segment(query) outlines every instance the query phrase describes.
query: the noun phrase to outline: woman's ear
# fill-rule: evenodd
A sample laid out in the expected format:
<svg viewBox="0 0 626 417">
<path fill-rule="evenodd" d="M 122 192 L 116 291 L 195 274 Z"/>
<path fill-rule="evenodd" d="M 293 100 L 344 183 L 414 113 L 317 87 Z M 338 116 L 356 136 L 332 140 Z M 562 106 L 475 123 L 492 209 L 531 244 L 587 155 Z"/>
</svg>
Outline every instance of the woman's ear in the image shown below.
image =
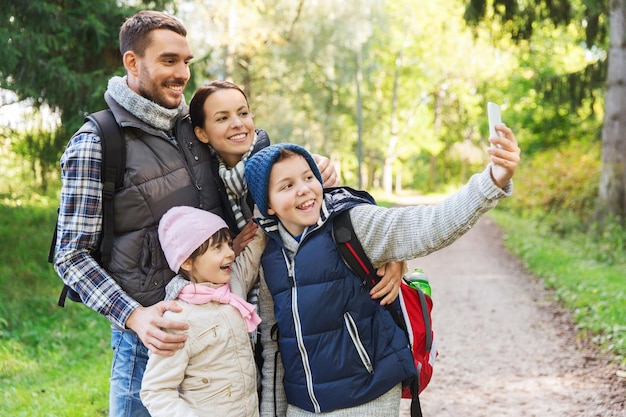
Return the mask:
<svg viewBox="0 0 626 417">
<path fill-rule="evenodd" d="M 197 126 L 194 128 L 194 132 L 197 138 L 202 142 L 206 144 L 209 144 L 209 139 L 206 134 L 204 130 L 201 127 Z"/>
</svg>

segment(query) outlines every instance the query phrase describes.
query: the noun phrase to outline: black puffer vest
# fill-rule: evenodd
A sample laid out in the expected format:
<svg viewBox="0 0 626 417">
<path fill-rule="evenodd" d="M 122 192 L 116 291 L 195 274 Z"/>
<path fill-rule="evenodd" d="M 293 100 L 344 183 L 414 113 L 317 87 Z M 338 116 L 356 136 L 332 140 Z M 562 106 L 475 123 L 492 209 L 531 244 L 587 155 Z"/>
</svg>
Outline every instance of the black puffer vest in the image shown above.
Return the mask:
<svg viewBox="0 0 626 417">
<path fill-rule="evenodd" d="M 211 168 L 210 153 L 207 147 L 195 138 L 189 116 L 186 114 L 177 121 L 173 131 L 178 143 L 177 148 L 164 132 L 153 128 L 134 117 L 106 94 L 107 101 L 119 125 L 123 127 L 126 144 L 126 170 L 124 178 L 124 188 L 116 193 L 114 202 L 115 210 L 115 233 L 111 261 L 105 267 L 121 287 L 133 298 L 144 306 L 152 305 L 164 299 L 165 287 L 174 275 L 167 263 L 159 243 L 158 234 L 158 224 L 163 214 L 173 206 L 185 205 L 202 208 L 221 216 L 223 212 L 218 187 Z"/>
</svg>

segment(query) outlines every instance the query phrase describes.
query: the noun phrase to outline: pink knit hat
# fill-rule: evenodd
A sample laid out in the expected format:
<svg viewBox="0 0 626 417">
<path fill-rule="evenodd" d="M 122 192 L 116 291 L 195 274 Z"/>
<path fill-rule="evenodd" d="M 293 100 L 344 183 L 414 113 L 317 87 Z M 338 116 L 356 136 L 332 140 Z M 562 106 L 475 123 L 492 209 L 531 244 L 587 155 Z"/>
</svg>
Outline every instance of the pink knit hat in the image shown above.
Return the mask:
<svg viewBox="0 0 626 417">
<path fill-rule="evenodd" d="M 220 230 L 228 227 L 224 220 L 218 216 L 208 211 L 187 206 L 178 206 L 170 209 L 164 214 L 159 223 L 158 231 L 160 243 L 168 263 L 173 272 L 178 273 L 181 265 L 195 250 L 215 233 Z"/>
</svg>

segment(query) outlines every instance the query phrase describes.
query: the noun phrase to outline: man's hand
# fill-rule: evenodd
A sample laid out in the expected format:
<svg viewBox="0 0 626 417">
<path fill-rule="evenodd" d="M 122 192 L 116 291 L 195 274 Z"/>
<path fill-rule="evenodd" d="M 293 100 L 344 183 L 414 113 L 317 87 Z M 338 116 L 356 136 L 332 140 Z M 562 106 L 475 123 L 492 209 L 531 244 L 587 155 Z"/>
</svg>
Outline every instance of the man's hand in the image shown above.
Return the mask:
<svg viewBox="0 0 626 417">
<path fill-rule="evenodd" d="M 493 163 L 491 170 L 491 175 L 494 182 L 498 187 L 503 188 L 511 179 L 520 160 L 521 151 L 518 145 L 515 137 L 511 129 L 502 124 L 498 124 L 495 128 L 502 135 L 488 138 L 492 144 L 496 145 L 489 148 L 488 152 Z"/>
<path fill-rule="evenodd" d="M 339 185 L 339 179 L 334 165 L 329 158 L 315 154 L 311 154 L 314 159 L 322 176 L 323 182 L 323 187 L 331 187 Z"/>
<path fill-rule="evenodd" d="M 258 226 L 254 221 L 250 220 L 248 222 L 237 236 L 233 240 L 233 251 L 235 252 L 235 256 L 238 256 L 249 243 L 254 239 Z"/>
<path fill-rule="evenodd" d="M 175 351 L 182 348 L 187 338 L 186 334 L 175 334 L 164 331 L 164 329 L 178 330 L 183 331 L 188 329 L 188 323 L 164 319 L 163 314 L 167 311 L 180 312 L 182 310 L 175 301 L 162 301 L 150 307 L 139 307 L 133 311 L 126 322 L 126 326 L 134 331 L 147 348 L 153 353 L 171 357 Z"/>
<path fill-rule="evenodd" d="M 378 284 L 371 289 L 370 294 L 373 300 L 381 298 L 380 305 L 384 305 L 392 303 L 397 297 L 399 293 L 400 283 L 402 278 L 404 262 L 390 262 L 377 269 L 377 275 L 382 277 Z"/>
</svg>

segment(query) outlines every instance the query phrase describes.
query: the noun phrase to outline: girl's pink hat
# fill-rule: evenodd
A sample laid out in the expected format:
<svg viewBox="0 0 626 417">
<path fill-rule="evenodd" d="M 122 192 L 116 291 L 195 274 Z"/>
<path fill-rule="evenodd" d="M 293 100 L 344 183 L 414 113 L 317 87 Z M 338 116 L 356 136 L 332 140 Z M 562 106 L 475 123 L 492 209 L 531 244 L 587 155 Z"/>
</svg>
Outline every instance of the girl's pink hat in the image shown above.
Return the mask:
<svg viewBox="0 0 626 417">
<path fill-rule="evenodd" d="M 205 210 L 187 206 L 178 206 L 172 208 L 165 213 L 159 222 L 158 233 L 161 246 L 170 267 L 174 272 L 178 273 L 181 265 L 194 251 L 215 233 L 220 230 L 228 227 L 224 220 L 218 216 Z"/>
</svg>

